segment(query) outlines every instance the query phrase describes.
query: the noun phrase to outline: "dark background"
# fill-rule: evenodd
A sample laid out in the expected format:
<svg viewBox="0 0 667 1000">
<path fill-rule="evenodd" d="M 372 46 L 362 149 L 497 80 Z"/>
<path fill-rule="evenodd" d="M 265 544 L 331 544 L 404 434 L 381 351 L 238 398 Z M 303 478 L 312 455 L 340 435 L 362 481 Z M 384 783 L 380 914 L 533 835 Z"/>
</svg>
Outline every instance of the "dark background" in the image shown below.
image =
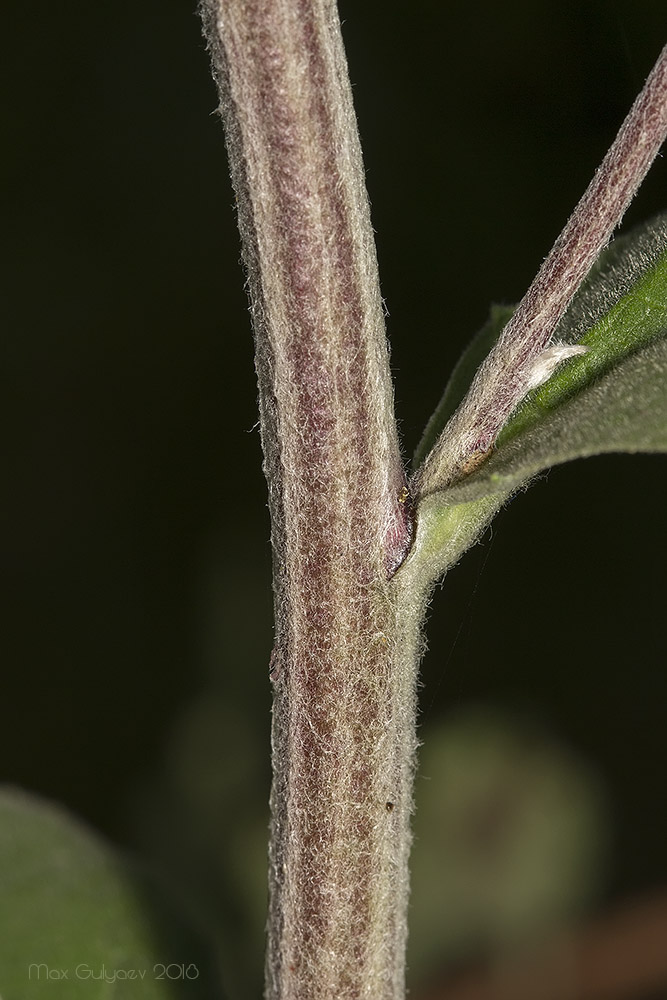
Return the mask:
<svg viewBox="0 0 667 1000">
<path fill-rule="evenodd" d="M 1 778 L 64 802 L 116 840 L 146 847 L 169 834 L 156 801 L 184 711 L 214 702 L 226 722 L 219 733 L 211 722 L 209 763 L 218 755 L 229 772 L 225 787 L 243 790 L 245 809 L 263 832 L 266 818 L 271 612 L 268 525 L 256 416 L 252 348 L 222 131 L 198 22 L 188 0 L 51 3 L 14 4 L 5 59 L 4 354 L 3 716 L 0 738 Z M 597 166 L 667 36 L 667 14 L 662 0 L 447 4 L 341 3 L 376 230 L 403 444 L 409 456 L 463 346 L 485 319 L 489 303 L 518 300 Z M 558 469 L 501 513 L 492 532 L 450 575 L 435 600 L 423 677 L 424 737 L 448 713 L 475 701 L 528 713 L 594 766 L 609 795 L 612 854 L 603 900 L 667 884 L 665 600 L 664 458 L 609 456 Z M 627 216 L 628 226 L 667 206 L 665 160 L 658 161 Z M 235 839 L 236 809 L 224 805 L 220 837 Z"/>
</svg>

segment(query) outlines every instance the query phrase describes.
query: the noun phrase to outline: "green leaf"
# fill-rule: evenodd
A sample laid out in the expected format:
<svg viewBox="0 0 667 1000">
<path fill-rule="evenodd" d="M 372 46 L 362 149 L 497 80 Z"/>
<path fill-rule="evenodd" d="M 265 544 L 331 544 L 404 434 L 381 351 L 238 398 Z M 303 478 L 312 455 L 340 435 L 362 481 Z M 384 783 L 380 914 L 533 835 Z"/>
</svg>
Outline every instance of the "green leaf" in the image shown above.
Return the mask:
<svg viewBox="0 0 667 1000">
<path fill-rule="evenodd" d="M 89 1000 L 214 1000 L 221 997 L 209 947 L 178 910 L 170 896 L 136 866 L 122 859 L 112 848 L 61 809 L 11 788 L 0 791 L 0 994 L 3 1000 L 39 1000 L 46 995 L 53 1000 L 68 1000 L 79 997 Z"/>
<path fill-rule="evenodd" d="M 454 562 L 478 536 L 505 500 L 538 473 L 558 463 L 606 452 L 667 452 L 667 213 L 610 247 L 580 290 L 556 332 L 558 341 L 584 343 L 590 351 L 560 367 L 550 380 L 529 395 L 503 428 L 493 453 L 477 469 L 447 489 L 423 497 L 419 503 L 417 537 L 409 561 L 413 571 L 432 580 Z M 460 395 L 460 373 L 471 373 L 470 356 L 500 332 L 492 317 L 461 361 L 437 413 L 450 411 Z"/>
<path fill-rule="evenodd" d="M 605 375 L 569 397 L 564 391 L 560 406 L 545 406 L 530 423 L 520 413 L 518 430 L 508 424 L 508 433 L 502 435 L 500 447 L 478 471 L 440 495 L 445 505 L 465 503 L 493 494 L 504 493 L 508 495 L 544 469 L 574 459 L 609 452 L 667 452 L 667 337 L 661 337 L 619 363 Z"/>
<path fill-rule="evenodd" d="M 498 440 L 498 446 L 546 420 L 551 411 L 555 410 L 566 400 L 575 396 L 582 396 L 602 376 L 613 371 L 614 367 L 655 340 L 667 336 L 667 217 L 663 217 L 664 243 L 662 252 L 628 292 L 624 295 L 582 335 L 576 340 L 589 348 L 588 353 L 566 364 L 543 386 L 530 395 L 519 410 L 506 424 Z M 613 425 L 609 425 L 611 447 L 602 450 L 643 450 L 642 409 L 637 407 L 637 446 L 617 448 Z M 558 331 L 568 341 L 572 339 L 570 326 Z M 653 430 L 647 438 L 648 450 L 655 450 Z M 632 260 L 637 257 L 631 245 L 626 247 L 626 253 Z M 573 457 L 566 454 L 563 461 Z"/>
<path fill-rule="evenodd" d="M 624 236 L 616 239 L 600 257 L 577 293 L 556 331 L 556 340 L 566 343 L 581 343 L 589 347 L 589 354 L 560 368 L 544 387 L 528 396 L 521 409 L 510 418 L 499 439 L 498 445 L 539 417 L 541 409 L 558 405 L 559 401 L 610 368 L 617 361 L 661 333 L 667 326 L 666 266 L 667 244 L 667 213 L 663 213 Z M 465 395 L 475 373 L 511 317 L 515 307 L 493 305 L 487 321 L 463 353 L 454 369 L 439 403 L 428 423 L 415 454 L 413 464 L 416 469 L 421 464 Z"/>
</svg>

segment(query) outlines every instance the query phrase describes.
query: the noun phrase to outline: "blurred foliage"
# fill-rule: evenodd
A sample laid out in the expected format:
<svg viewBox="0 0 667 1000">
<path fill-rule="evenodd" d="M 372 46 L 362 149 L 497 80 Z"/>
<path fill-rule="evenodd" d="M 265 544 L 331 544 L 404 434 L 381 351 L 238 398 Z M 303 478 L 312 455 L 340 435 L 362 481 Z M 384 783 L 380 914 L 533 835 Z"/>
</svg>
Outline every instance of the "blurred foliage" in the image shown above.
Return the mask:
<svg viewBox="0 0 667 1000">
<path fill-rule="evenodd" d="M 585 765 L 538 728 L 533 720 L 523 720 L 472 706 L 449 719 L 425 738 L 417 782 L 410 941 L 411 965 L 423 980 L 426 973 L 480 954 L 499 955 L 521 942 L 540 940 L 594 899 L 606 867 L 608 840 L 606 807 L 599 780 Z"/>
<path fill-rule="evenodd" d="M 40 0 L 7 11 L 5 158 L 3 391 L 6 456 L 2 547 L 6 718 L 0 734 L 1 778 L 56 798 L 119 841 L 143 845 L 215 913 L 229 958 L 229 997 L 255 997 L 261 979 L 263 840 L 267 828 L 271 623 L 269 530 L 256 421 L 252 349 L 221 127 L 198 23 L 189 0 L 54 5 Z M 667 13 L 662 1 L 480 4 L 452 9 L 431 1 L 412 5 L 343 2 L 342 13 L 373 208 L 406 456 L 413 448 L 466 341 L 485 319 L 490 302 L 517 302 L 590 178 L 667 35 Z M 546 726 L 570 758 L 588 761 L 610 800 L 611 862 L 602 900 L 667 882 L 664 711 L 664 463 L 655 457 L 605 457 L 558 470 L 501 514 L 490 535 L 450 574 L 434 602 L 423 679 L 424 753 L 448 739 L 441 720 L 479 701 Z M 665 159 L 657 163 L 629 213 L 628 226 L 665 208 Z"/>
<path fill-rule="evenodd" d="M 221 995 L 210 934 L 182 915 L 182 904 L 137 864 L 126 861 L 111 847 L 59 807 L 12 789 L 2 788 L 0 792 L 0 962 L 2 995 L 35 1000 L 46 992 L 55 1000 L 138 997 L 142 1000 L 220 1000 Z"/>
</svg>

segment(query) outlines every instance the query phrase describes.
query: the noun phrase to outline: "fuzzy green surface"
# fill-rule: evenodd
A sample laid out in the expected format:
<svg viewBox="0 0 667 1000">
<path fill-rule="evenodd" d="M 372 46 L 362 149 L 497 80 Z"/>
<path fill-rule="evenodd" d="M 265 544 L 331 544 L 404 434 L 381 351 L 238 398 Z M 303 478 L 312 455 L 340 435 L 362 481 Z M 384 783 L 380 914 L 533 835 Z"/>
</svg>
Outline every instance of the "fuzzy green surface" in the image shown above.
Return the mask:
<svg viewBox="0 0 667 1000">
<path fill-rule="evenodd" d="M 426 497 L 420 502 L 414 543 L 408 557 L 395 576 L 395 581 L 402 589 L 404 605 L 414 604 L 414 614 L 418 617 L 420 613 L 419 608 L 428 598 L 432 584 L 438 577 L 457 562 L 461 556 L 476 540 L 507 499 L 506 493 L 500 491 L 498 495 L 485 495 L 468 502 L 453 504 L 447 502 L 447 494 L 437 492 Z"/>
</svg>

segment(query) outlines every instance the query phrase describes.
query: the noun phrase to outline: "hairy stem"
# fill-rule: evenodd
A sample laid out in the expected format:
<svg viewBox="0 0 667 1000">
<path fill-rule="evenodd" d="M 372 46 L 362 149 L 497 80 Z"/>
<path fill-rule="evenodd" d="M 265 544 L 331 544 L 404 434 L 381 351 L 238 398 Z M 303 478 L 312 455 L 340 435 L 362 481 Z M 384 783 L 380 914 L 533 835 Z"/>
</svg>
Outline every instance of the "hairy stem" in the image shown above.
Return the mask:
<svg viewBox="0 0 667 1000">
<path fill-rule="evenodd" d="M 479 370 L 466 397 L 447 425 L 419 472 L 413 493 L 423 495 L 446 487 L 489 451 L 507 419 L 529 390 L 548 378 L 555 365 L 577 351 L 576 347 L 548 347 L 558 324 L 575 293 L 619 223 L 667 135 L 667 45 L 663 50 L 601 165 L 495 346 Z"/>
<path fill-rule="evenodd" d="M 267 997 L 312 1000 L 365 997 L 392 1000 L 402 997 L 407 903 L 407 861 L 414 733 L 415 627 L 399 615 L 390 578 L 409 547 L 411 528 L 395 424 L 382 308 L 360 149 L 334 0 L 205 0 L 203 11 L 225 125 L 254 324 L 262 436 L 272 524 L 276 635 L 271 674 L 274 681 L 272 818 L 267 973 Z"/>
<path fill-rule="evenodd" d="M 557 324 L 640 183 L 667 132 L 667 48 L 662 55 L 595 178 L 457 411 L 416 477 L 421 532 L 408 559 L 414 521 L 398 448 L 382 308 L 361 156 L 335 0 L 201 0 L 224 119 L 255 333 L 261 428 L 272 525 L 276 636 L 270 671 L 274 685 L 272 818 L 266 993 L 268 1000 L 402 1000 L 404 988 L 412 775 L 415 749 L 415 698 L 420 626 L 429 589 L 449 547 L 452 561 L 504 498 L 500 495 L 456 511 L 429 549 L 429 495 L 456 479 L 490 448 L 512 410 L 558 363 L 582 348 L 549 344 Z"/>
</svg>

